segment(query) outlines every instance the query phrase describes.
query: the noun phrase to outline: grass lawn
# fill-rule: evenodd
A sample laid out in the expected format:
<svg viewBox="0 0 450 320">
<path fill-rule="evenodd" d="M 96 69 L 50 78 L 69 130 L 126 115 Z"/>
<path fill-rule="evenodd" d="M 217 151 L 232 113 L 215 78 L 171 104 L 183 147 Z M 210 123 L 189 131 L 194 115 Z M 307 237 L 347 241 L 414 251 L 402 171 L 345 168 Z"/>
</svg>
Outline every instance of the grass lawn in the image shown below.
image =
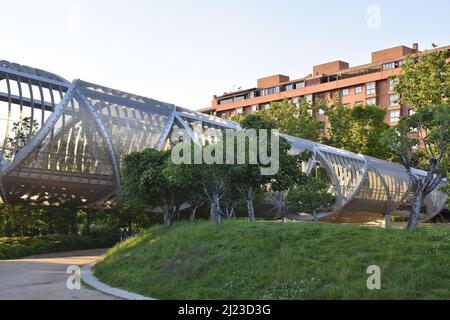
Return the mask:
<svg viewBox="0 0 450 320">
<path fill-rule="evenodd" d="M 306 223 L 285 224 L 276 222 L 226 222 L 220 226 L 205 222 L 196 224 L 180 223 L 169 229 L 158 226 L 139 236 L 113 248 L 95 268 L 95 275 L 108 284 L 160 299 L 450 299 L 450 228 L 422 228 L 412 232 L 395 229 L 365 228 L 356 226 Z M 381 269 L 381 290 L 367 290 L 367 268 L 371 265 L 378 265 Z"/>
</svg>

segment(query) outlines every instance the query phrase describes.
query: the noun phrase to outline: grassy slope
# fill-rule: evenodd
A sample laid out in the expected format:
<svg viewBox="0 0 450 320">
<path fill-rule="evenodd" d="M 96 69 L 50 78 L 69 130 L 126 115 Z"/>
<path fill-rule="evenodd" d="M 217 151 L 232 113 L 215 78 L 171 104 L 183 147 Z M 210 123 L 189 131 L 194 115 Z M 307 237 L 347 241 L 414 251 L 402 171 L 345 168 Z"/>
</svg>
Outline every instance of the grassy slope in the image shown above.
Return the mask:
<svg viewBox="0 0 450 320">
<path fill-rule="evenodd" d="M 350 226 L 306 223 L 288 224 L 269 222 L 259 222 L 252 224 L 241 222 L 227 222 L 220 226 L 208 223 L 188 224 L 178 224 L 169 230 L 157 226 L 147 233 L 113 248 L 95 269 L 95 274 L 106 283 L 160 299 L 387 299 L 450 299 L 450 229 L 438 228 L 421 229 L 412 233 L 404 230 L 369 228 Z M 382 290 L 369 291 L 366 285 L 368 276 L 366 270 L 369 265 L 379 265 L 382 270 Z"/>
</svg>

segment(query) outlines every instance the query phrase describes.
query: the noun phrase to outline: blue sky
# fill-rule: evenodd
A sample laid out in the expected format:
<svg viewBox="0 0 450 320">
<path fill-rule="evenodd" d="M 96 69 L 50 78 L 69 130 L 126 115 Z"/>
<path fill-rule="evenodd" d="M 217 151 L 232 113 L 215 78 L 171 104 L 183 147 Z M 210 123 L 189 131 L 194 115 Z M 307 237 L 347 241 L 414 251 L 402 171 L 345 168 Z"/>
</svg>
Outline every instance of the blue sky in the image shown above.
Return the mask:
<svg viewBox="0 0 450 320">
<path fill-rule="evenodd" d="M 70 80 L 77 78 L 150 97 L 193 109 L 210 106 L 212 95 L 242 87 L 254 87 L 257 78 L 281 72 L 296 79 L 311 73 L 312 65 L 339 59 L 355 65 L 369 62 L 371 51 L 401 44 L 409 45 L 418 41 L 422 48 L 429 48 L 432 42 L 442 45 L 450 45 L 450 0 L 411 1 L 403 0 L 376 1 L 356 0 L 343 1 L 321 0 L 306 1 L 282 0 L 192 0 L 188 1 L 116 0 L 0 0 L 1 13 L 0 44 L 0 58 L 52 71 Z"/>
</svg>

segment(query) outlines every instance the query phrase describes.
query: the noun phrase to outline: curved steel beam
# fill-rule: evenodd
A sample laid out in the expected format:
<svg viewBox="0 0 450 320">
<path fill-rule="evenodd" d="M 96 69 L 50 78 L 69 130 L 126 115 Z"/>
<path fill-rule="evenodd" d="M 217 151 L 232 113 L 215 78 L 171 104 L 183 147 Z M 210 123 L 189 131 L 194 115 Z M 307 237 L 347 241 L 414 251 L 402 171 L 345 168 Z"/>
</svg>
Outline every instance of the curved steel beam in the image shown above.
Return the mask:
<svg viewBox="0 0 450 320">
<path fill-rule="evenodd" d="M 369 167 L 368 161 L 366 157 L 364 157 L 364 170 L 359 182 L 356 187 L 353 193 L 346 202 L 343 206 L 342 209 L 345 209 L 345 206 L 349 205 L 355 198 L 360 192 L 367 180 L 368 179 Z"/>
<path fill-rule="evenodd" d="M 344 200 L 339 180 L 333 168 L 333 166 L 320 150 L 316 150 L 316 154 L 317 160 L 321 162 L 327 172 L 334 187 L 337 193 L 337 197 L 336 199 L 335 206 L 337 210 L 341 209 Z"/>
<path fill-rule="evenodd" d="M 34 151 L 38 146 L 51 132 L 67 106 L 72 99 L 74 95 L 76 84 L 76 82 L 74 82 L 70 85 L 69 89 L 64 97 L 56 107 L 54 112 L 50 115 L 45 124 L 31 139 L 23 148 L 18 151 L 14 158 L 13 162 L 9 164 L 3 172 L 2 175 L 6 175 L 10 172 L 26 159 L 26 157 Z"/>
<path fill-rule="evenodd" d="M 121 186 L 121 182 L 120 169 L 116 154 L 110 137 L 103 123 L 93 107 L 86 98 L 77 87 L 78 81 L 76 81 L 75 90 L 76 95 L 81 101 L 82 105 L 84 105 L 93 117 L 103 139 L 106 144 L 110 157 L 112 167 L 116 182 L 117 187 L 118 195 L 120 194 Z"/>
<path fill-rule="evenodd" d="M 176 108 L 174 105 L 174 109 L 171 114 L 163 131 L 155 146 L 156 151 L 157 150 L 161 150 L 162 146 L 163 148 L 164 143 L 168 137 L 174 123 L 175 118 L 177 114 Z"/>
</svg>

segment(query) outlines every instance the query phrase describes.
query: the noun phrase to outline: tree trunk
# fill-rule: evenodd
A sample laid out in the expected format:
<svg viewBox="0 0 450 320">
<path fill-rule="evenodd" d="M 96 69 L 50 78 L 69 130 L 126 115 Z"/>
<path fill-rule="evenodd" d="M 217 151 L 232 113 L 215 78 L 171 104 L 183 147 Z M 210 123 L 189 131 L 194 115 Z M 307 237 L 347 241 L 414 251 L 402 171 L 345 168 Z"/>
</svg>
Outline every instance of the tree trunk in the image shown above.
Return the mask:
<svg viewBox="0 0 450 320">
<path fill-rule="evenodd" d="M 313 214 L 314 222 L 317 223 L 318 221 L 317 211 L 315 210 L 313 210 Z"/>
<path fill-rule="evenodd" d="M 220 212 L 219 205 L 220 207 L 219 200 L 219 195 L 216 193 L 214 193 L 213 196 L 213 200 L 211 204 L 211 219 L 217 223 L 218 224 L 222 223 L 221 222 Z"/>
<path fill-rule="evenodd" d="M 191 211 L 190 221 L 191 223 L 195 221 L 196 214 L 197 208 L 198 207 L 193 207 Z"/>
<path fill-rule="evenodd" d="M 180 220 L 181 215 L 180 206 L 182 206 L 177 204 L 175 210 L 175 214 L 178 220 Z"/>
<path fill-rule="evenodd" d="M 388 213 L 385 217 L 385 228 L 389 228 L 392 227 L 392 222 L 393 224 L 392 218 L 393 217 L 389 214 Z"/>
<path fill-rule="evenodd" d="M 225 211 L 226 215 L 226 218 L 229 219 L 235 218 L 236 206 L 234 205 L 230 205 L 225 208 L 226 212 Z"/>
<path fill-rule="evenodd" d="M 281 192 L 281 206 L 282 216 L 284 216 L 286 215 L 288 210 L 287 205 L 287 192 Z"/>
<path fill-rule="evenodd" d="M 164 222 L 167 227 L 170 227 L 171 225 L 171 217 L 172 213 L 171 212 L 171 208 L 167 205 L 163 205 L 163 208 Z"/>
<path fill-rule="evenodd" d="M 254 197 L 254 193 L 253 188 L 249 188 L 247 194 L 247 200 L 248 216 L 249 222 L 254 222 L 255 220 L 254 203 L 253 204 Z"/>
<path fill-rule="evenodd" d="M 417 189 L 414 198 L 413 204 L 410 210 L 410 214 L 407 228 L 410 230 L 414 230 L 417 226 L 419 221 L 421 208 L 422 208 L 423 198 L 423 187 L 422 183 L 418 183 Z"/>
</svg>

